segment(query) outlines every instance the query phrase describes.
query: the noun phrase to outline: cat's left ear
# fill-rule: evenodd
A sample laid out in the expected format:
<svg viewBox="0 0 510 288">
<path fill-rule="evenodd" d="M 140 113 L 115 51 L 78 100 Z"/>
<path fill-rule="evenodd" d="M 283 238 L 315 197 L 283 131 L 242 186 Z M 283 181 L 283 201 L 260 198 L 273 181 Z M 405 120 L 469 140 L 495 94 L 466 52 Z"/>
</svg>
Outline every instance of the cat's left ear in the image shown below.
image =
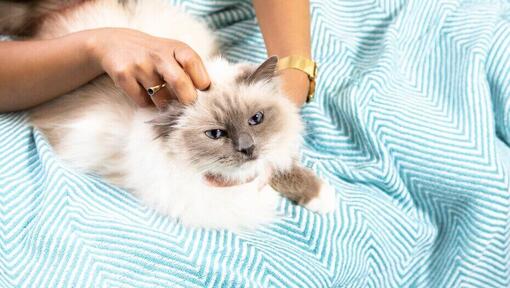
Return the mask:
<svg viewBox="0 0 510 288">
<path fill-rule="evenodd" d="M 266 60 L 259 66 L 254 70 L 248 69 L 239 76 L 240 80 L 248 84 L 252 84 L 261 81 L 269 81 L 276 76 L 277 72 L 278 56 L 271 56 Z"/>
<path fill-rule="evenodd" d="M 172 101 L 167 107 L 167 109 L 155 118 L 145 123 L 149 124 L 153 126 L 157 134 L 157 138 L 164 137 L 168 137 L 172 131 L 174 131 L 180 117 L 183 114 L 185 106 L 177 101 Z"/>
</svg>

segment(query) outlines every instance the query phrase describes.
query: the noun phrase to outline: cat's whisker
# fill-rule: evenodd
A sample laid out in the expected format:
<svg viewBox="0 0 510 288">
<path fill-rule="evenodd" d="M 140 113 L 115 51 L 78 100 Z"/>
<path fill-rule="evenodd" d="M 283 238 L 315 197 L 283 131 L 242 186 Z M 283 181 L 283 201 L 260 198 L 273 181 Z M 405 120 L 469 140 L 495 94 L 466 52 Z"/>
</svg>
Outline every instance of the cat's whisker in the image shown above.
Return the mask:
<svg viewBox="0 0 510 288">
<path fill-rule="evenodd" d="M 217 160 L 212 162 L 211 162 L 204 166 L 202 166 L 200 173 L 203 173 L 208 172 L 212 170 L 217 170 L 215 169 L 220 168 L 219 165 L 215 165 L 219 162 L 221 161 Z"/>
</svg>

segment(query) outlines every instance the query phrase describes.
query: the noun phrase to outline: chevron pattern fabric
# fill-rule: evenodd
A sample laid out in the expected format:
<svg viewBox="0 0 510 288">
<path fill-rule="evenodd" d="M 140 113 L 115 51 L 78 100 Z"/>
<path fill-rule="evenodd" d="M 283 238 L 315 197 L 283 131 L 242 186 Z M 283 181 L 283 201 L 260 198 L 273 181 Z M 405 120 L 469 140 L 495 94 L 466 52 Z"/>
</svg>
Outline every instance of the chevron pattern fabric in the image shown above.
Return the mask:
<svg viewBox="0 0 510 288">
<path fill-rule="evenodd" d="M 42 135 L 27 126 L 24 113 L 0 114 L 0 287 L 510 287 L 510 42 L 510 1 L 377 0 L 341 1 L 312 0 L 314 57 L 320 65 L 316 100 L 301 111 L 308 127 L 301 160 L 334 185 L 339 194 L 338 211 L 322 217 L 282 200 L 279 207 L 280 220 L 258 231 L 236 234 L 228 232 L 184 228 L 175 220 L 164 217 L 145 207 L 134 197 L 92 175 L 83 175 L 69 169 L 55 156 Z M 249 1 L 173 0 L 188 11 L 206 19 L 220 36 L 220 44 L 227 57 L 234 60 L 261 61 L 265 56 L 262 39 Z"/>
</svg>

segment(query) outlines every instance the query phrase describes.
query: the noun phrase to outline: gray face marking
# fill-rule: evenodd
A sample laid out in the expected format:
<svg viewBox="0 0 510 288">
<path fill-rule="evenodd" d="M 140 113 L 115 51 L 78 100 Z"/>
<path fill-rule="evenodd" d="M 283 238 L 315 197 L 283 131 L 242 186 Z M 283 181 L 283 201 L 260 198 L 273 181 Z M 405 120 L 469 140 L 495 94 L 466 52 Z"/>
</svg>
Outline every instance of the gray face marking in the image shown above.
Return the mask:
<svg viewBox="0 0 510 288">
<path fill-rule="evenodd" d="M 237 169 L 241 168 L 248 164 L 253 164 L 262 159 L 269 159 L 268 155 L 273 152 L 276 146 L 281 145 L 285 147 L 286 143 L 278 143 L 273 139 L 280 139 L 289 133 L 287 128 L 292 121 L 299 121 L 289 116 L 287 102 L 282 101 L 275 85 L 266 86 L 271 88 L 265 89 L 264 95 L 255 95 L 252 88 L 249 96 L 246 88 L 255 83 L 251 81 L 272 81 L 264 77 L 270 74 L 266 69 L 276 69 L 274 59 L 264 64 L 249 75 L 263 73 L 249 81 L 236 81 L 226 84 L 219 83 L 199 97 L 199 101 L 182 114 L 178 115 L 179 120 L 172 120 L 174 128 L 157 128 L 165 133 L 166 138 L 170 138 L 172 152 L 184 154 L 188 160 L 199 169 L 205 171 L 217 171 Z M 205 132 L 217 129 L 222 130 L 221 137 L 210 137 L 218 134 Z M 167 119 L 173 117 L 176 113 L 170 113 Z M 261 122 L 253 119 L 260 119 L 263 114 Z"/>
<path fill-rule="evenodd" d="M 247 157 L 252 157 L 255 147 L 255 143 L 253 137 L 249 134 L 245 132 L 241 132 L 237 137 L 233 139 L 233 143 L 236 151 L 243 153 Z"/>
<path fill-rule="evenodd" d="M 249 162 L 258 159 L 270 150 L 272 137 L 277 137 L 279 133 L 284 133 L 284 113 L 278 112 L 281 108 L 264 102 L 263 98 L 250 102 L 237 93 L 235 88 L 228 94 L 217 95 L 211 90 L 209 115 L 203 115 L 201 119 L 188 119 L 188 123 L 194 123 L 181 128 L 184 144 L 195 163 L 208 163 L 217 167 L 222 166 L 226 168 L 238 168 Z M 220 129 L 226 131 L 226 136 L 216 139 L 209 138 L 204 132 L 210 129 Z M 265 120 L 257 125 L 250 125 L 249 121 L 258 111 L 263 111 Z"/>
</svg>

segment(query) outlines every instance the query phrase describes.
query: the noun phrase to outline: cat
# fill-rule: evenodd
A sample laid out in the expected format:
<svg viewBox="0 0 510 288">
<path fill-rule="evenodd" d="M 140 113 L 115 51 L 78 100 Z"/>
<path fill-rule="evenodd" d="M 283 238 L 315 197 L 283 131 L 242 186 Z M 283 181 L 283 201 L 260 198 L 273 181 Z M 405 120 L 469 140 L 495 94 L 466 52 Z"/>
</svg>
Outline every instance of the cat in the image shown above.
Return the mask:
<svg viewBox="0 0 510 288">
<path fill-rule="evenodd" d="M 313 211 L 332 212 L 337 204 L 334 189 L 297 161 L 303 126 L 297 109 L 279 89 L 277 70 L 278 57 L 270 57 L 259 66 L 245 63 L 230 63 L 218 55 L 213 34 L 203 23 L 163 1 L 135 1 L 95 0 L 82 1 L 63 10 L 53 10 L 45 14 L 38 13 L 38 19 L 27 26 L 26 21 L 10 25 L 11 31 L 37 39 L 48 39 L 87 29 L 106 27 L 116 27 L 136 29 L 152 35 L 179 40 L 189 45 L 202 57 L 211 77 L 211 87 L 206 91 L 199 91 L 195 104 L 185 106 L 175 101 L 164 111 L 135 105 L 107 76 L 103 76 L 69 93 L 29 111 L 30 123 L 45 135 L 57 155 L 66 163 L 75 169 L 98 174 L 109 182 L 130 191 L 147 205 L 166 215 L 176 218 L 186 226 L 234 230 L 253 229 L 274 219 L 280 195 Z M 18 3 L 17 9 L 28 14 L 39 6 L 54 7 L 47 1 L 34 1 L 38 5 L 24 6 Z M 29 26 L 31 31 L 23 34 L 21 28 Z M 26 15 L 19 19 L 31 19 Z"/>
</svg>

